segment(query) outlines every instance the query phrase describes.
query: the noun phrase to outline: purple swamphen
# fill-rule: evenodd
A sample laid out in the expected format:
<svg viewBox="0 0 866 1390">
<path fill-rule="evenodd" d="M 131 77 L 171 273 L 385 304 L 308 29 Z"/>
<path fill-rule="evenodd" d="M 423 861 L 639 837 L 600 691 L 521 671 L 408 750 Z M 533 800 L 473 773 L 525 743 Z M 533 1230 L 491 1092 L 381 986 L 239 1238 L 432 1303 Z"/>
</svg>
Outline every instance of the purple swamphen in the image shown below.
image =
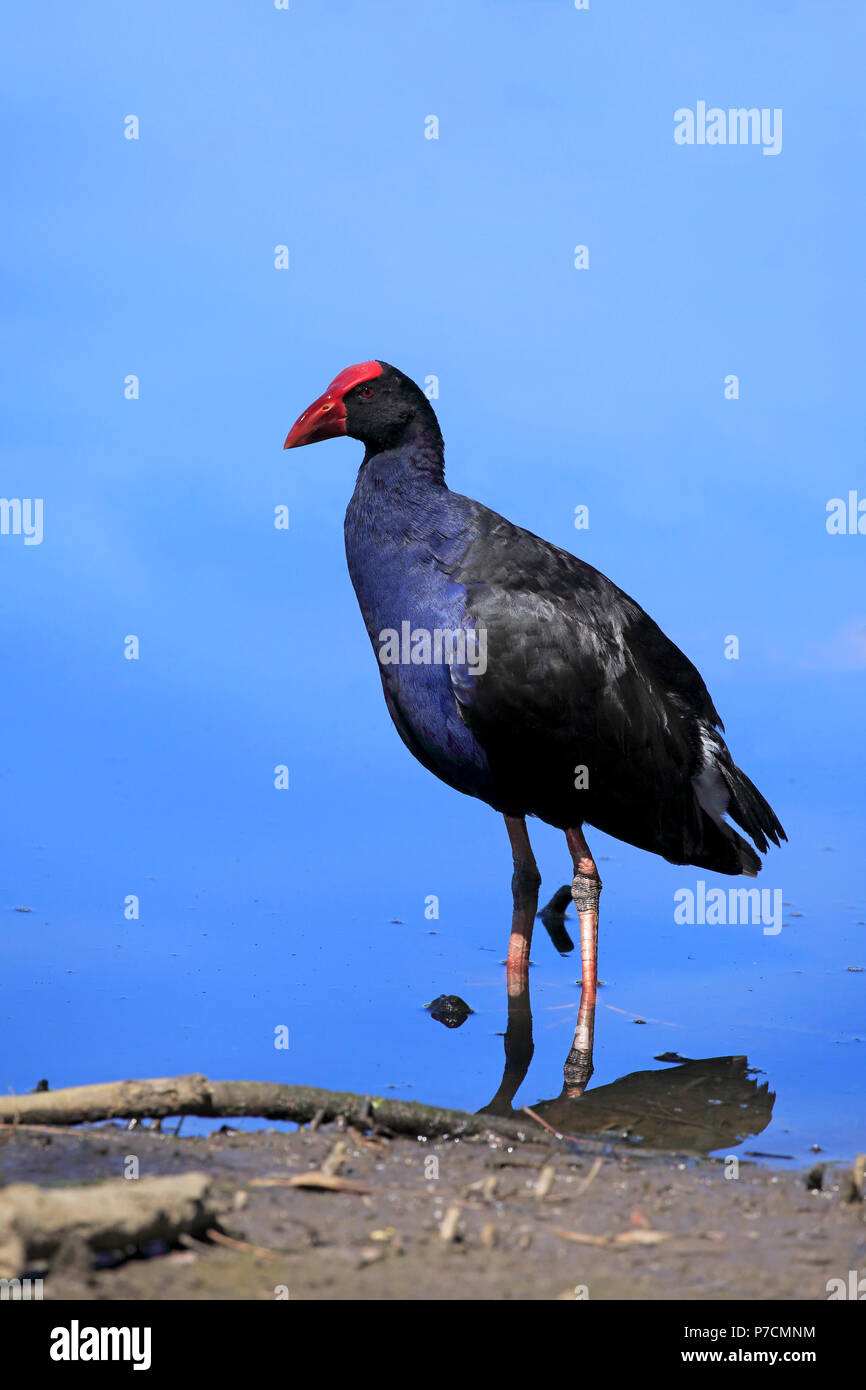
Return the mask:
<svg viewBox="0 0 866 1390">
<path fill-rule="evenodd" d="M 699 672 L 636 602 L 591 566 L 445 485 L 442 435 L 431 402 L 412 380 L 385 362 L 369 361 L 345 369 L 293 425 L 284 446 L 290 449 L 345 434 L 361 441 L 366 449 L 344 522 L 348 568 L 378 664 L 388 710 L 403 741 L 425 767 L 456 789 L 484 800 L 504 816 L 514 861 L 512 929 L 507 960 L 509 995 L 524 988 L 540 881 L 524 818 L 532 814 L 565 832 L 573 863 L 572 895 L 579 916 L 583 993 L 574 1055 L 590 1056 L 597 976 L 598 905 L 601 881 L 582 829 L 587 824 L 676 864 L 689 864 L 724 874 L 756 876 L 761 862 L 754 848 L 724 819 L 727 813 L 762 852 L 786 836 L 772 808 L 732 759 L 720 731 L 723 727 Z"/>
</svg>

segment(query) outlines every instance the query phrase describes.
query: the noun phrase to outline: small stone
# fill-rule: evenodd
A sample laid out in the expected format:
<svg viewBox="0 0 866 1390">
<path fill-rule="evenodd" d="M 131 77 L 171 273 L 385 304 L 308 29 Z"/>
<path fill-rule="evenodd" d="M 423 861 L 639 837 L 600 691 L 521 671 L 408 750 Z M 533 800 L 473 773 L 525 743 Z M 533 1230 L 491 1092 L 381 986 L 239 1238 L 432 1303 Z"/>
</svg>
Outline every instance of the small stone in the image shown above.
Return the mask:
<svg viewBox="0 0 866 1390">
<path fill-rule="evenodd" d="M 806 1188 L 810 1191 L 822 1191 L 825 1166 L 822 1162 L 814 1166 L 806 1175 Z"/>
</svg>

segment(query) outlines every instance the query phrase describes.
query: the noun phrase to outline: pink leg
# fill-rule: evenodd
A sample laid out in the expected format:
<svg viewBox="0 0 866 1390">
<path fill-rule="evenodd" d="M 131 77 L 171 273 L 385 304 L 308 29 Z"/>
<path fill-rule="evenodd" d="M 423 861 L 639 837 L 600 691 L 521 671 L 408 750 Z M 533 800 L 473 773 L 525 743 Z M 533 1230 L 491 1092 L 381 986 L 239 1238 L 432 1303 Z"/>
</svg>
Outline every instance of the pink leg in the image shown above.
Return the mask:
<svg viewBox="0 0 866 1390">
<path fill-rule="evenodd" d="M 596 865 L 580 828 L 567 830 L 566 837 L 572 856 L 574 868 L 572 895 L 579 915 L 583 989 L 587 992 L 587 1002 L 594 1002 L 597 986 L 598 911 L 599 898 L 602 886 Z"/>
<path fill-rule="evenodd" d="M 504 816 L 512 850 L 514 869 L 512 880 L 513 908 L 512 922 L 507 961 L 507 988 L 510 997 L 520 994 L 527 989 L 530 946 L 538 902 L 538 892 L 541 880 L 529 839 L 524 818 Z"/>
<path fill-rule="evenodd" d="M 588 998 L 587 989 L 582 989 L 577 1022 L 572 1046 L 564 1066 L 564 1093 L 573 1099 L 582 1096 L 593 1073 L 594 1028 L 596 1005 L 595 994 Z"/>
<path fill-rule="evenodd" d="M 582 1095 L 593 1070 L 594 1025 L 598 976 L 597 954 L 598 950 L 598 904 L 602 886 L 596 865 L 580 828 L 574 828 L 565 833 L 572 856 L 574 868 L 572 895 L 579 915 L 582 971 L 582 989 L 577 1024 L 572 1048 L 565 1065 L 566 1091 L 573 1096 Z"/>
</svg>

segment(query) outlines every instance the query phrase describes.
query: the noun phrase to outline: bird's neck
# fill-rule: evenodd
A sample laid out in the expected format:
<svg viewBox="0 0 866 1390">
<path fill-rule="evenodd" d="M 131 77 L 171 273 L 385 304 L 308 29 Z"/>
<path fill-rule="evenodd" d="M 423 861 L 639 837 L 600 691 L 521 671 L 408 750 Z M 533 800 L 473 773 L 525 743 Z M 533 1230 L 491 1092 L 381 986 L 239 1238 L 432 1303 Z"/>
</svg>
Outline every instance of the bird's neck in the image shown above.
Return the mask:
<svg viewBox="0 0 866 1390">
<path fill-rule="evenodd" d="M 402 442 L 398 447 L 366 452 L 344 520 L 348 564 L 363 610 L 367 609 L 377 591 L 390 582 L 397 585 L 414 564 L 424 565 L 435 559 L 433 541 L 438 549 L 450 550 L 462 533 L 462 519 L 456 510 L 457 496 L 445 486 L 442 442 L 427 431 Z M 392 582 L 385 576 L 393 570 Z"/>
<path fill-rule="evenodd" d="M 416 419 L 410 422 L 398 441 L 385 448 L 368 445 L 357 481 L 372 491 L 386 488 L 408 496 L 420 494 L 431 488 L 445 489 L 443 441 L 434 417 L 434 424 Z"/>
</svg>

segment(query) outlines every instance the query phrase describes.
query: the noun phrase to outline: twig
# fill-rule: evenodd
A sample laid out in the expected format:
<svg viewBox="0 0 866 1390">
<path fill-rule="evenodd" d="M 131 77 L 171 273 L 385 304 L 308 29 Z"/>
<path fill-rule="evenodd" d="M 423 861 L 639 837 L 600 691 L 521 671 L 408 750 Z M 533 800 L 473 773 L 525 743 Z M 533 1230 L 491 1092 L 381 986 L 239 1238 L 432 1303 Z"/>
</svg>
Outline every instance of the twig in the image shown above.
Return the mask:
<svg viewBox="0 0 866 1390">
<path fill-rule="evenodd" d="M 358 1181 L 337 1176 L 320 1171 L 310 1171 L 303 1174 L 299 1174 L 278 1183 L 267 1183 L 263 1181 L 257 1185 L 278 1185 L 293 1188 L 302 1188 L 367 1195 L 373 1190 L 370 1186 Z"/>
<path fill-rule="evenodd" d="M 528 1106 L 523 1106 L 522 1110 L 558 1140 L 566 1140 L 578 1146 L 587 1153 L 600 1150 L 605 1154 L 611 1152 L 611 1147 L 606 1141 L 596 1140 L 557 1130 Z"/>
<path fill-rule="evenodd" d="M 460 1205 L 455 1203 L 449 1207 L 441 1224 L 439 1234 L 441 1240 L 445 1243 L 451 1243 L 456 1239 L 457 1235 L 460 1216 Z"/>
<path fill-rule="evenodd" d="M 391 1098 L 365 1096 L 272 1082 L 242 1081 L 210 1081 L 201 1074 L 167 1078 L 120 1081 L 24 1095 L 0 1096 L 0 1125 L 19 1122 L 73 1125 L 115 1119 L 164 1118 L 177 1115 L 194 1115 L 207 1118 L 250 1117 L 306 1123 L 322 1113 L 324 1120 L 333 1120 L 341 1115 L 356 1126 L 385 1128 L 396 1133 L 420 1135 L 430 1138 L 495 1134 L 519 1140 L 527 1139 L 526 1127 L 515 1118 L 463 1112 Z"/>
<path fill-rule="evenodd" d="M 69 1135 L 70 1131 L 68 1127 L 37 1124 L 22 1123 L 14 1121 L 8 1125 L 0 1125 L 0 1137 L 5 1133 L 31 1132 L 37 1134 Z"/>
<path fill-rule="evenodd" d="M 575 1193 L 575 1197 L 579 1197 L 583 1195 L 596 1177 L 603 1164 L 603 1157 L 596 1157 L 588 1175 L 584 1178 L 578 1186 Z"/>
<path fill-rule="evenodd" d="M 533 1194 L 535 1198 L 541 1200 L 548 1196 L 552 1188 L 556 1172 L 555 1167 L 551 1164 L 545 1164 L 541 1169 L 537 1180 L 535 1184 Z"/>
<path fill-rule="evenodd" d="M 281 1258 L 278 1252 L 230 1237 L 211 1227 L 205 1233 L 208 1239 L 219 1245 L 237 1252 L 252 1254 L 263 1258 L 276 1259 Z"/>
<path fill-rule="evenodd" d="M 529 1106 L 524 1106 L 521 1111 L 528 1115 L 558 1140 L 565 1137 L 561 1132 L 557 1130 L 541 1117 L 533 1110 Z"/>
<path fill-rule="evenodd" d="M 610 1239 L 606 1236 L 595 1236 L 587 1234 L 568 1231 L 561 1228 L 555 1228 L 554 1233 L 556 1236 L 573 1242 L 591 1245 L 599 1247 L 607 1247 Z"/>
<path fill-rule="evenodd" d="M 337 1176 L 340 1168 L 345 1160 L 347 1146 L 345 1141 L 339 1139 L 321 1165 L 320 1170 L 322 1174 L 331 1177 Z"/>
</svg>

